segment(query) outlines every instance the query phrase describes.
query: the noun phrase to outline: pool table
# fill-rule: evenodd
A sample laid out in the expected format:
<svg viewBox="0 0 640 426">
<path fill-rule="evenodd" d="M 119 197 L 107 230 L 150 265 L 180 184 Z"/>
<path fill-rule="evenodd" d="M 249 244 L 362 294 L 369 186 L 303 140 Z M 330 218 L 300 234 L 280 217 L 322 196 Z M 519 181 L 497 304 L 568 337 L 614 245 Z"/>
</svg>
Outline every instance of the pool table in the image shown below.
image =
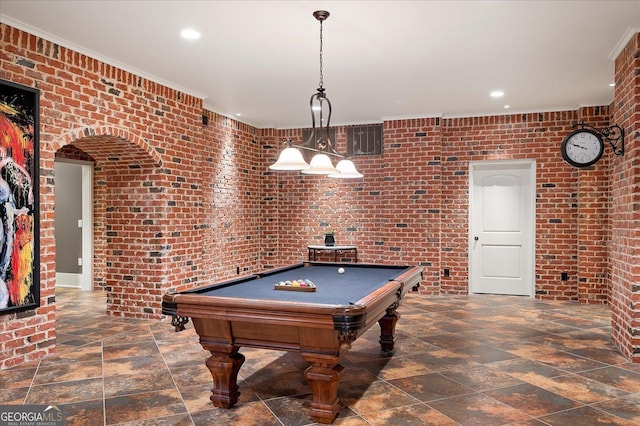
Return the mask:
<svg viewBox="0 0 640 426">
<path fill-rule="evenodd" d="M 407 291 L 418 284 L 422 277 L 422 268 L 417 266 L 375 265 L 371 264 L 305 262 L 182 291 L 165 293 L 162 302 L 162 314 L 174 316 L 172 322 L 178 332 L 190 318 L 199 337 L 201 346 L 212 354 L 205 363 L 214 378 L 211 400 L 216 407 L 231 408 L 238 400 L 237 374 L 245 359 L 239 351 L 240 346 L 299 352 L 304 359 L 310 363 L 304 374 L 312 389 L 311 417 L 318 423 L 332 423 L 339 412 L 337 392 L 343 366 L 339 364 L 341 358 L 350 348 L 352 343 L 377 321 L 381 330 L 380 344 L 383 351 L 389 354 L 393 352 L 395 327 L 399 315 L 396 311 Z M 276 291 L 276 284 L 294 280 L 310 280 L 315 286 L 315 291 Z M 343 274 L 337 271 L 343 267 Z"/>
</svg>

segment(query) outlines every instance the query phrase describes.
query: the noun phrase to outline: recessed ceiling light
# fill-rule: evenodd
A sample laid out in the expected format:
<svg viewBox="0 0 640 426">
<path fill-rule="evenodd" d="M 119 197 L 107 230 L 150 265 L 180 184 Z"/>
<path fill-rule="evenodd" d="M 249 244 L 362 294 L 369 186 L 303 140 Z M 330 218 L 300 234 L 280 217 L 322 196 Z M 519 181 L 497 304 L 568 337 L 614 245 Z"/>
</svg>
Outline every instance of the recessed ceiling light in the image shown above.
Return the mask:
<svg viewBox="0 0 640 426">
<path fill-rule="evenodd" d="M 236 116 L 240 117 L 241 115 L 242 117 L 242 113 L 236 113 Z"/>
<path fill-rule="evenodd" d="M 201 34 L 197 31 L 191 28 L 186 28 L 181 31 L 181 36 L 186 39 L 191 40 L 195 40 L 200 38 Z"/>
<path fill-rule="evenodd" d="M 504 105 L 505 110 L 506 109 L 509 109 L 510 107 L 510 105 Z"/>
<path fill-rule="evenodd" d="M 609 87 L 615 87 L 615 83 L 611 83 L 610 82 Z"/>
<path fill-rule="evenodd" d="M 498 98 L 504 96 L 504 92 L 499 90 L 495 90 L 495 91 L 490 92 L 490 96 L 494 98 Z"/>
</svg>

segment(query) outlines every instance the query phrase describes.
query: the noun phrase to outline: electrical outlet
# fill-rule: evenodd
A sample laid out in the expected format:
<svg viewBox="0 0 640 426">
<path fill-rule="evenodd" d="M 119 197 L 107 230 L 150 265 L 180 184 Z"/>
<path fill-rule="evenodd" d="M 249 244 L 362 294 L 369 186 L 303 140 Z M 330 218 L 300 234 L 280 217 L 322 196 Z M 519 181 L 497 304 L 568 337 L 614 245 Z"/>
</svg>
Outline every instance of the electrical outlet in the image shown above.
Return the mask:
<svg viewBox="0 0 640 426">
<path fill-rule="evenodd" d="M 567 272 L 562 272 L 561 275 L 561 280 L 563 281 L 567 281 L 569 280 L 569 276 Z"/>
<path fill-rule="evenodd" d="M 450 275 L 450 269 L 448 268 L 444 268 L 444 269 L 443 273 L 444 277 L 449 277 Z"/>
<path fill-rule="evenodd" d="M 82 266 L 83 264 L 82 258 L 77 258 L 77 262 L 78 266 Z"/>
</svg>

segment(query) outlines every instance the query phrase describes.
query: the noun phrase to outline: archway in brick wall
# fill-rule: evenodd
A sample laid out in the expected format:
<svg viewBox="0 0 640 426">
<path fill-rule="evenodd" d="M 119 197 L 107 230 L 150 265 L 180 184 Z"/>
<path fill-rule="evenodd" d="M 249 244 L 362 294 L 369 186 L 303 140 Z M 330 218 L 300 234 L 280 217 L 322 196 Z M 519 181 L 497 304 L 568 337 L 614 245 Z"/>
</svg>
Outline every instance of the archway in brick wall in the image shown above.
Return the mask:
<svg viewBox="0 0 640 426">
<path fill-rule="evenodd" d="M 107 293 L 107 311 L 110 315 L 144 318 L 161 318 L 160 306 L 166 272 L 166 255 L 165 231 L 167 224 L 166 177 L 161 168 L 162 163 L 158 156 L 142 138 L 118 129 L 102 128 L 98 129 L 83 129 L 66 136 L 64 142 L 57 148 L 56 157 L 91 161 L 94 165 L 93 188 L 93 287 L 97 290 L 101 288 Z"/>
</svg>

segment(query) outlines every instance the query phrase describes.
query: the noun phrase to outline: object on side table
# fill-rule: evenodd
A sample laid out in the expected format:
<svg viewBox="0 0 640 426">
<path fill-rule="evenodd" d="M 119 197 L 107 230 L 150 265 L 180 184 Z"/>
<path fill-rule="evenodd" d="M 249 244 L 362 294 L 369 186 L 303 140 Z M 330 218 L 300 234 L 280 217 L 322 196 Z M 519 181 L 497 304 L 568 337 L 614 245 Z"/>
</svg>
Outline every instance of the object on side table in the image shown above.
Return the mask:
<svg viewBox="0 0 640 426">
<path fill-rule="evenodd" d="M 333 232 L 327 232 L 325 235 L 324 241 L 324 245 L 327 246 L 334 246 L 335 244 L 335 240 Z"/>
</svg>

